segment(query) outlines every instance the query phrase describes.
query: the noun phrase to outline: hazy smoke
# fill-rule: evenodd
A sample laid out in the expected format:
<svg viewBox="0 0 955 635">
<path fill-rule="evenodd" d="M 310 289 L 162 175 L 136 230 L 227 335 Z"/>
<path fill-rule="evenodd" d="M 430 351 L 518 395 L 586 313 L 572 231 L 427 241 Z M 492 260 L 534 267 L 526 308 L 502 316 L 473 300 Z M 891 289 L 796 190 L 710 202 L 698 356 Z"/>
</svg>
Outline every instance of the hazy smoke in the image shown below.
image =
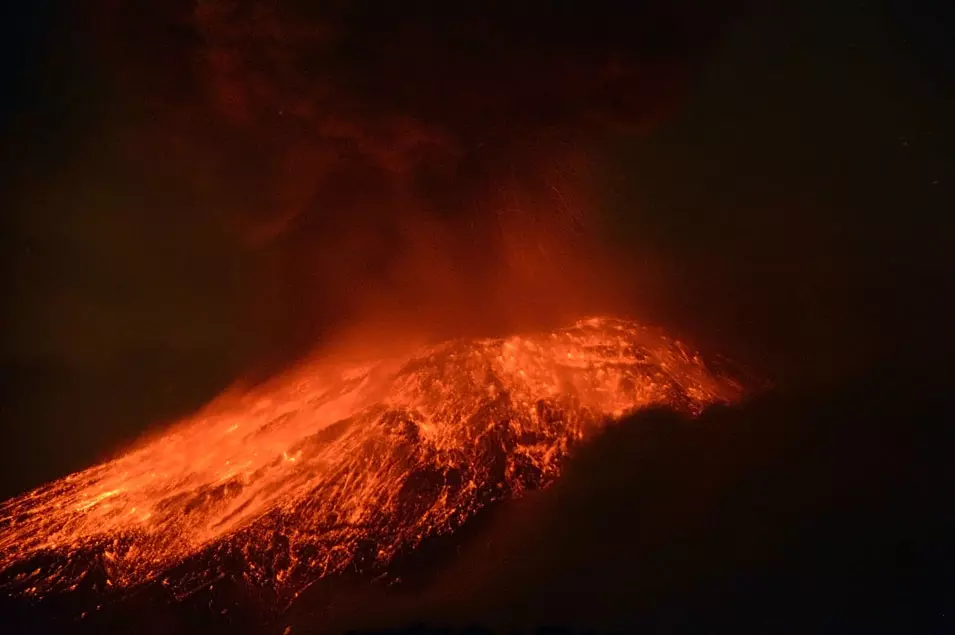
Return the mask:
<svg viewBox="0 0 955 635">
<path fill-rule="evenodd" d="M 596 10 L 581 3 L 490 3 L 252 2 L 208 0 L 159 16 L 116 18 L 126 36 L 173 23 L 180 34 L 175 63 L 190 68 L 190 79 L 167 78 L 164 144 L 173 139 L 190 163 L 213 207 L 258 262 L 256 289 L 248 289 L 260 327 L 298 334 L 286 346 L 302 352 L 333 324 L 371 321 L 446 333 L 473 328 L 500 329 L 533 322 L 561 320 L 615 297 L 612 268 L 595 245 L 593 158 L 602 133 L 650 128 L 677 103 L 696 60 L 711 42 L 715 15 L 686 3 L 608 3 Z"/>
</svg>

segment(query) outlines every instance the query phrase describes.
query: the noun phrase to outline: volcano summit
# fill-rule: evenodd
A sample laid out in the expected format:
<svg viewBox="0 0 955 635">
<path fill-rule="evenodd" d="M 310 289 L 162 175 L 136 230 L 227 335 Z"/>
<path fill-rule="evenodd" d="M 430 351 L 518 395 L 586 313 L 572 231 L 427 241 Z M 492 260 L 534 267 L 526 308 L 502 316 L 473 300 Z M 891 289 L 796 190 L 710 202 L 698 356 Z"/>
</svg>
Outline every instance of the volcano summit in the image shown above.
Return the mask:
<svg viewBox="0 0 955 635">
<path fill-rule="evenodd" d="M 312 362 L 251 391 L 229 393 L 152 440 L 111 461 L 68 476 L 4 503 L 0 512 L 1 582 L 15 593 L 41 597 L 93 586 L 123 592 L 156 581 L 181 598 L 226 576 L 291 597 L 317 579 L 350 568 L 383 573 L 398 552 L 415 548 L 426 537 L 450 533 L 491 503 L 551 484 L 574 445 L 617 418 L 645 407 L 662 406 L 693 414 L 712 403 L 737 400 L 741 388 L 676 341 L 629 321 L 596 317 L 556 331 L 503 338 L 448 342 L 399 358 L 348 367 Z"/>
</svg>

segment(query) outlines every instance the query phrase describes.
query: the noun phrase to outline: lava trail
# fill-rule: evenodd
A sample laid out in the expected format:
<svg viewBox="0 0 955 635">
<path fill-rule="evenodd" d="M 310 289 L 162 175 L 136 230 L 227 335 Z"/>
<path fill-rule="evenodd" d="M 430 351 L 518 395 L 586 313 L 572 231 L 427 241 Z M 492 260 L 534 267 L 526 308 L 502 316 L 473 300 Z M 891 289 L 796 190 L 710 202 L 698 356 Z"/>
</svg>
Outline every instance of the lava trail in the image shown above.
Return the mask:
<svg viewBox="0 0 955 635">
<path fill-rule="evenodd" d="M 106 586 L 122 590 L 156 579 L 180 596 L 229 572 L 251 583 L 294 592 L 320 577 L 349 568 L 383 570 L 400 550 L 412 549 L 426 537 L 449 533 L 494 500 L 512 498 L 553 481 L 572 446 L 618 417 L 644 407 L 665 406 L 694 414 L 713 402 L 731 402 L 740 396 L 741 385 L 711 368 L 679 342 L 633 322 L 596 317 L 557 331 L 504 338 L 446 342 L 400 359 L 380 360 L 349 369 L 312 361 L 252 391 L 228 393 L 162 435 L 116 459 L 66 477 L 5 502 L 0 509 L 0 583 L 13 592 L 37 597 L 77 589 L 96 570 Z M 199 557 L 203 567 L 178 566 Z"/>
</svg>

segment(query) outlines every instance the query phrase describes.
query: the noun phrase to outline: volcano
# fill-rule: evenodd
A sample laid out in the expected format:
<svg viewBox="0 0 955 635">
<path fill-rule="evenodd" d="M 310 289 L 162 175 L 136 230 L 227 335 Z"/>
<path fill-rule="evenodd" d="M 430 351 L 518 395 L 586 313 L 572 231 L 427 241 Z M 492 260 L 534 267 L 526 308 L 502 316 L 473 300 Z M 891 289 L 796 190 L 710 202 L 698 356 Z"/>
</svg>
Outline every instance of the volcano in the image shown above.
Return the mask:
<svg viewBox="0 0 955 635">
<path fill-rule="evenodd" d="M 413 550 L 426 538 L 453 533 L 484 508 L 553 483 L 574 447 L 619 417 L 647 407 L 664 407 L 693 415 L 712 403 L 737 401 L 742 385 L 674 339 L 630 321 L 595 317 L 555 331 L 501 338 L 451 341 L 397 357 L 352 366 L 313 361 L 253 389 L 229 392 L 195 414 L 117 458 L 43 486 L 4 503 L 0 511 L 0 563 L 3 584 L 12 594 L 36 598 L 67 595 L 78 590 L 124 594 L 157 583 L 180 599 L 225 577 L 291 599 L 316 580 L 351 569 L 385 576 L 395 555 Z"/>
</svg>

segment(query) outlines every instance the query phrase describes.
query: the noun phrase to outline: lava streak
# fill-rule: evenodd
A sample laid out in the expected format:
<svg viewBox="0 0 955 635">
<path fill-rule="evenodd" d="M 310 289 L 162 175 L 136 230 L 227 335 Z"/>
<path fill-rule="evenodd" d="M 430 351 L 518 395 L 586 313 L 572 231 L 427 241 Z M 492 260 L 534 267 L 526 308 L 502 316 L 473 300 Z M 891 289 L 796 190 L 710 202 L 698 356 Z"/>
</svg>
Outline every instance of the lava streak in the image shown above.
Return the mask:
<svg viewBox="0 0 955 635">
<path fill-rule="evenodd" d="M 157 578 L 180 594 L 230 572 L 254 583 L 295 590 L 320 577 L 346 568 L 383 569 L 400 550 L 414 548 L 423 538 L 450 532 L 492 501 L 516 496 L 554 481 L 571 446 L 615 418 L 643 407 L 661 405 L 693 413 L 714 402 L 735 400 L 740 386 L 712 370 L 679 343 L 631 322 L 599 317 L 554 332 L 505 338 L 447 342 L 407 357 L 348 368 L 310 363 L 251 392 L 224 396 L 153 441 L 114 460 L 71 475 L 4 503 L 0 509 L 0 567 L 3 584 L 23 593 L 40 594 L 76 589 L 96 571 L 107 587 L 131 587 Z M 201 567 L 178 566 L 199 559 Z"/>
</svg>

